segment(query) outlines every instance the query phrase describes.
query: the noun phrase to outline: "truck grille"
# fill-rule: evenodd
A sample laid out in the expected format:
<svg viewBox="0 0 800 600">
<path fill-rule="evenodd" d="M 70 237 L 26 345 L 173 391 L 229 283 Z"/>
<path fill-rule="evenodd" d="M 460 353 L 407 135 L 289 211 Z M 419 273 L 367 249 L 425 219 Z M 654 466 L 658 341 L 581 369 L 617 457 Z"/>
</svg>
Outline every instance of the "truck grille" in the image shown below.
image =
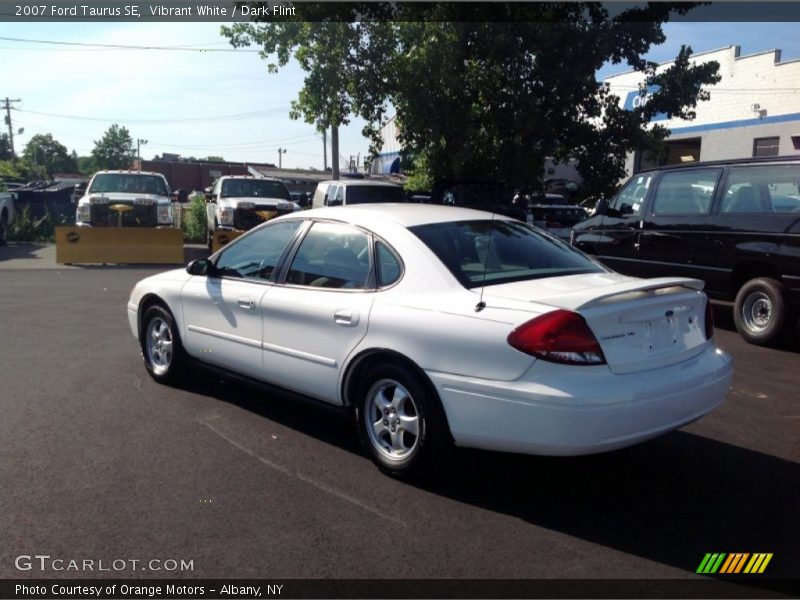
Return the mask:
<svg viewBox="0 0 800 600">
<path fill-rule="evenodd" d="M 113 202 L 108 204 L 92 204 L 90 213 L 92 225 L 98 227 L 117 227 L 121 222 L 121 226 L 126 227 L 157 227 L 157 205 L 139 205 L 128 202 Z M 130 206 L 134 209 L 132 210 L 121 212 L 121 221 L 118 212 L 110 207 L 120 204 Z"/>
<path fill-rule="evenodd" d="M 248 230 L 268 220 L 256 213 L 262 211 L 275 212 L 275 217 L 292 212 L 291 208 L 279 210 L 273 205 L 258 205 L 253 209 L 234 209 L 234 228 L 240 230 Z"/>
</svg>

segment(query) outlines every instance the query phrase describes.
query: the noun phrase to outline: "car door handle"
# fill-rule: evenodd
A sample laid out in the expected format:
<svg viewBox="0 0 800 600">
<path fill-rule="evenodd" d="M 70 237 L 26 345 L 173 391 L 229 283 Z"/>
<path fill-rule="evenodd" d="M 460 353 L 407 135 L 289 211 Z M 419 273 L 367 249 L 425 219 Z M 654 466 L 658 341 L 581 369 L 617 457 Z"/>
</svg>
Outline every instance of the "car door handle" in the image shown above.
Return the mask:
<svg viewBox="0 0 800 600">
<path fill-rule="evenodd" d="M 351 310 L 343 309 L 334 311 L 333 315 L 333 319 L 336 324 L 342 326 L 355 326 L 359 323 L 358 313 Z"/>
<path fill-rule="evenodd" d="M 238 306 L 247 310 L 251 310 L 255 307 L 255 303 L 252 299 L 248 298 L 240 298 L 237 302 Z"/>
</svg>

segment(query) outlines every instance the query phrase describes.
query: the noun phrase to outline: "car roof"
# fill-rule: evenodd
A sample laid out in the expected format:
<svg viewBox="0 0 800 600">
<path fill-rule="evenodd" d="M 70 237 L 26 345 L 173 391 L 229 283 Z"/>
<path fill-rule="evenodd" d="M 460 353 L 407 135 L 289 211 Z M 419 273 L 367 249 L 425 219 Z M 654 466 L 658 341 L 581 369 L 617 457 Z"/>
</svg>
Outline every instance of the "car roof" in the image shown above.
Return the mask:
<svg viewBox="0 0 800 600">
<path fill-rule="evenodd" d="M 295 217 L 339 220 L 355 224 L 367 226 L 376 221 L 390 221 L 407 228 L 422 225 L 458 221 L 495 219 L 500 220 L 513 220 L 497 213 L 459 207 L 428 204 L 382 203 L 373 203 L 320 208 L 304 211 L 300 213 L 292 213 Z"/>
<path fill-rule="evenodd" d="M 251 175 L 225 175 L 218 178 L 221 180 L 237 179 L 248 180 L 257 180 L 278 181 L 282 181 L 275 177 L 270 176 L 266 176 L 258 177 Z"/>
<path fill-rule="evenodd" d="M 685 169 L 709 167 L 718 167 L 730 165 L 757 164 L 774 163 L 778 164 L 796 162 L 800 163 L 800 156 L 775 156 L 773 157 L 756 157 L 707 161 L 690 162 L 677 164 L 658 166 L 640 170 L 632 175 L 638 175 L 642 173 L 651 173 L 661 171 L 677 169 Z"/>
<path fill-rule="evenodd" d="M 93 177 L 99 174 L 114 174 L 137 175 L 141 175 L 156 176 L 165 177 L 162 173 L 156 172 L 147 171 L 131 170 L 102 170 L 94 173 Z"/>
<path fill-rule="evenodd" d="M 393 183 L 382 181 L 378 181 L 359 179 L 355 179 L 353 180 L 326 180 L 321 182 L 317 185 L 334 185 L 357 186 L 376 186 L 397 188 L 402 186 Z"/>
</svg>

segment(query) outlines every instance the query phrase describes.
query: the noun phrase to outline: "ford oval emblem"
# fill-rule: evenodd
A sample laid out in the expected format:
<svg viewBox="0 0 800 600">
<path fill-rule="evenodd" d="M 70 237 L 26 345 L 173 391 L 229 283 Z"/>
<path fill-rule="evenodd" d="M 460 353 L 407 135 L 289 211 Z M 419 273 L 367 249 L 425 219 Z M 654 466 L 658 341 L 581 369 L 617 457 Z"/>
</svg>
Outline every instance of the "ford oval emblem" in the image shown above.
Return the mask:
<svg viewBox="0 0 800 600">
<path fill-rule="evenodd" d="M 79 233 L 75 231 L 71 231 L 66 234 L 66 238 L 69 243 L 75 243 L 79 241 L 80 237 Z"/>
</svg>

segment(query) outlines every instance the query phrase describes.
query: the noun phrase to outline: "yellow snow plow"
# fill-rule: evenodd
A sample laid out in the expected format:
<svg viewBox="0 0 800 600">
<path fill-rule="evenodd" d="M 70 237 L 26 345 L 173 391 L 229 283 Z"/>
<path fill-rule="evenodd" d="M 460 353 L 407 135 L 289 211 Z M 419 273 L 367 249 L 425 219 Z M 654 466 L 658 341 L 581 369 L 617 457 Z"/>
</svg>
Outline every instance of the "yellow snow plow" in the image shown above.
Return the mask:
<svg viewBox="0 0 800 600">
<path fill-rule="evenodd" d="M 215 230 L 212 236 L 212 244 L 211 249 L 213 254 L 235 239 L 245 233 L 244 231 L 222 230 Z"/>
<path fill-rule="evenodd" d="M 56 263 L 63 264 L 98 263 L 117 264 L 184 264 L 183 232 L 176 228 L 125 227 L 93 227 L 59 226 L 56 230 Z M 131 208 L 120 205 L 123 210 Z M 121 219 L 122 211 L 118 211 Z"/>
</svg>

